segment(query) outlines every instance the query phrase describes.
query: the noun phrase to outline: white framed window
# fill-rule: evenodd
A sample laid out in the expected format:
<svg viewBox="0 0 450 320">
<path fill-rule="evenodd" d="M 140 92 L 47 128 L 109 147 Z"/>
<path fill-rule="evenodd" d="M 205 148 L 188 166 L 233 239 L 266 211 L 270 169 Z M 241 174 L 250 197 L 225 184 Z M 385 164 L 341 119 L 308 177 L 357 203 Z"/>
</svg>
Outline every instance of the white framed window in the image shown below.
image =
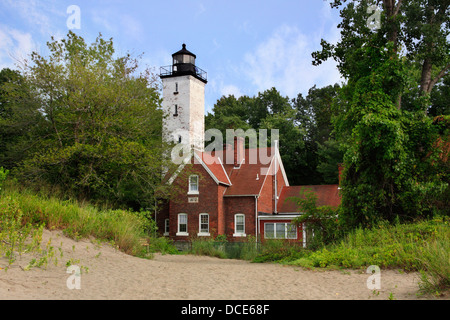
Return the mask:
<svg viewBox="0 0 450 320">
<path fill-rule="evenodd" d="M 297 239 L 297 228 L 296 226 L 291 224 L 292 223 L 265 223 L 264 226 L 264 238 L 267 239 Z"/>
<path fill-rule="evenodd" d="M 187 236 L 189 235 L 188 230 L 188 218 L 187 214 L 183 213 L 179 213 L 181 214 L 178 214 L 178 229 L 176 235 L 179 236 Z"/>
<path fill-rule="evenodd" d="M 164 234 L 162 235 L 167 236 L 169 235 L 169 219 L 165 219 L 164 226 Z"/>
<path fill-rule="evenodd" d="M 189 178 L 189 189 L 188 194 L 199 194 L 199 176 L 197 175 L 191 175 Z"/>
<path fill-rule="evenodd" d="M 209 214 L 205 213 L 203 213 L 199 215 L 199 231 L 198 236 L 210 236 L 209 229 Z"/>
<path fill-rule="evenodd" d="M 233 236 L 236 237 L 246 237 L 245 228 L 245 215 L 243 214 L 235 214 L 234 220 L 235 230 Z"/>
</svg>

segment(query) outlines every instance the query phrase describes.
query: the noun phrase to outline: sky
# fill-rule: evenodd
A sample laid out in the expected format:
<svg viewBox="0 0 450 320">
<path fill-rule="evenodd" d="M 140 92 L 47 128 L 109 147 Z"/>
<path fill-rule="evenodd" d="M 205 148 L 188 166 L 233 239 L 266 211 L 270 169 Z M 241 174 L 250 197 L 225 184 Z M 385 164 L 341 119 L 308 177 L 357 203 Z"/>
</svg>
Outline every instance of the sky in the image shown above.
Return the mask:
<svg viewBox="0 0 450 320">
<path fill-rule="evenodd" d="M 337 26 L 340 21 L 338 10 L 330 8 L 329 1 L 315 0 L 158 0 L 0 0 L 0 68 L 18 69 L 22 60 L 27 59 L 33 50 L 44 55 L 48 54 L 46 44 L 51 38 L 62 39 L 71 30 L 85 39 L 87 43 L 93 43 L 100 32 L 106 40 L 112 38 L 117 54 L 122 56 L 128 53 L 134 56 L 142 55 L 141 65 L 151 68 L 158 74 L 161 66 L 170 65 L 173 53 L 181 49 L 183 43 L 197 56 L 196 65 L 207 72 L 208 82 L 205 89 L 205 108 L 208 113 L 219 98 L 233 94 L 236 98 L 243 95 L 254 96 L 274 86 L 284 96 L 295 98 L 299 93 L 306 95 L 315 84 L 318 88 L 342 82 L 334 61 L 328 61 L 319 66 L 313 66 L 311 53 L 320 49 L 321 38 L 333 43 L 338 42 L 340 34 Z M 73 10 L 73 6 L 79 9 L 79 14 Z"/>
</svg>

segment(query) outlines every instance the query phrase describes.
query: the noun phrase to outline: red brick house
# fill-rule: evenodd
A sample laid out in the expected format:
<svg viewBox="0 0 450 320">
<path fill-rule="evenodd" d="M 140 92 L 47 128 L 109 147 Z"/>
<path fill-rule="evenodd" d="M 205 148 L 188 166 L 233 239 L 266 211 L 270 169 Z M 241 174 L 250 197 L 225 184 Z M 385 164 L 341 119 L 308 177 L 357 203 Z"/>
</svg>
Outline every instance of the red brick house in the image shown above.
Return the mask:
<svg viewBox="0 0 450 320">
<path fill-rule="evenodd" d="M 244 149 L 244 143 L 242 138 L 236 138 L 234 146 L 225 145 L 225 152 L 221 155 L 209 152 L 194 151 L 191 161 L 192 165 L 189 176 L 172 176 L 170 183 L 176 184 L 180 191 L 174 200 L 169 201 L 157 214 L 157 223 L 161 234 L 177 241 L 187 241 L 194 237 L 205 237 L 221 235 L 226 235 L 228 241 L 241 241 L 251 236 L 262 240 L 270 238 L 286 239 L 302 242 L 304 237 L 302 228 L 291 225 L 291 221 L 302 213 L 294 202 L 289 200 L 289 197 L 297 197 L 305 187 L 316 193 L 318 205 L 329 205 L 337 207 L 340 201 L 337 185 L 299 186 L 290 186 L 277 148 Z M 258 156 L 260 152 L 270 160 L 268 164 L 264 164 L 259 160 L 253 164 L 248 161 L 252 152 Z M 228 150 L 233 150 L 234 161 L 230 164 L 222 160 Z"/>
<path fill-rule="evenodd" d="M 167 141 L 190 146 L 193 151 L 190 160 L 191 165 L 187 176 L 174 173 L 166 177 L 168 182 L 177 186 L 178 194 L 158 210 L 156 217 L 156 223 L 161 234 L 177 241 L 188 241 L 193 237 L 205 237 L 225 235 L 229 241 L 241 241 L 251 236 L 262 240 L 270 238 L 286 239 L 302 242 L 304 237 L 302 228 L 291 225 L 291 221 L 302 213 L 288 197 L 299 196 L 301 190 L 308 187 L 316 193 L 319 205 L 327 205 L 338 206 L 340 202 L 337 185 L 317 186 L 290 186 L 277 146 L 268 148 L 244 149 L 244 139 L 235 137 L 233 145 L 224 144 L 223 150 L 208 152 L 204 151 L 204 87 L 207 82 L 206 73 L 195 65 L 195 57 L 183 44 L 183 49 L 173 54 L 173 65 L 161 68 L 161 77 L 163 84 L 163 109 L 166 114 L 163 124 L 163 136 Z M 184 165 L 180 165 L 179 170 L 183 170 Z"/>
</svg>

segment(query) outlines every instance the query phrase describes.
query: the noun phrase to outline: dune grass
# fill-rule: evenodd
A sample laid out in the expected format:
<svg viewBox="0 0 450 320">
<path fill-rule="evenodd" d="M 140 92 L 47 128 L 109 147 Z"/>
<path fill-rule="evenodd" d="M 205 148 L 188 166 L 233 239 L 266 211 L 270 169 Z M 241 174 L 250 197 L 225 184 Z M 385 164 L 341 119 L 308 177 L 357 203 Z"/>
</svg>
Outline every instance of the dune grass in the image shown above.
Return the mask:
<svg viewBox="0 0 450 320">
<path fill-rule="evenodd" d="M 2 220 L 3 226 L 1 231 L 4 235 L 11 230 L 11 223 L 20 225 L 24 228 L 36 229 L 42 226 L 50 230 L 62 230 L 65 235 L 74 239 L 94 237 L 98 240 L 112 243 L 125 253 L 138 256 L 142 255 L 143 248 L 141 239 L 146 236 L 144 231 L 147 222 L 145 218 L 136 213 L 123 210 L 99 209 L 92 205 L 71 200 L 62 200 L 57 197 L 38 195 L 34 192 L 11 185 L 4 186 L 0 199 L 0 211 L 3 216 Z M 20 230 L 18 234 L 24 233 Z M 9 221 L 7 226 L 5 221 Z"/>
<path fill-rule="evenodd" d="M 422 275 L 421 289 L 426 293 L 447 291 L 450 287 L 450 222 L 447 217 L 436 217 L 438 218 L 407 224 L 382 224 L 370 230 L 356 229 L 339 242 L 325 247 L 319 250 L 306 252 L 300 257 L 286 263 L 309 268 L 318 267 L 323 268 L 327 267 L 350 268 L 354 269 L 365 268 L 371 265 L 376 265 L 382 268 L 393 268 L 408 271 L 419 271 Z"/>
</svg>

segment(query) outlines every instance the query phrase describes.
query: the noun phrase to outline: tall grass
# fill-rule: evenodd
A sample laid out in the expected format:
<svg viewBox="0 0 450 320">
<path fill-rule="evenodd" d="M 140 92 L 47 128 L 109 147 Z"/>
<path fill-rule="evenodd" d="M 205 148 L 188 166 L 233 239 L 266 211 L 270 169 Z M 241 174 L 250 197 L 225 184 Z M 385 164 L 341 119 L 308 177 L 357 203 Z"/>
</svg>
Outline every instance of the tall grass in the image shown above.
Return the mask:
<svg viewBox="0 0 450 320">
<path fill-rule="evenodd" d="M 101 210 L 87 203 L 82 203 L 72 200 L 62 200 L 56 197 L 40 195 L 28 190 L 19 188 L 11 184 L 4 187 L 0 200 L 0 208 L 4 208 L 13 206 L 19 210 L 21 214 L 21 219 L 20 223 L 23 225 L 42 225 L 46 228 L 51 230 L 55 229 L 62 230 L 65 235 L 74 239 L 94 237 L 99 240 L 112 242 L 122 251 L 128 254 L 136 255 L 140 255 L 143 249 L 140 239 L 145 236 L 144 230 L 147 223 L 146 219 L 135 213 L 123 210 L 115 210 L 105 209 Z"/>
<path fill-rule="evenodd" d="M 249 236 L 246 241 L 238 242 L 229 242 L 220 236 L 216 238 L 212 237 L 206 238 L 191 238 L 191 246 L 189 253 L 197 255 L 204 255 L 216 257 L 224 259 L 233 259 L 252 260 L 256 258 L 260 252 L 261 244 L 257 242 L 255 237 Z"/>
<path fill-rule="evenodd" d="M 299 259 L 290 262 L 290 264 L 306 267 L 327 267 L 334 266 L 348 268 L 363 268 L 373 264 L 385 268 L 398 268 L 408 271 L 418 271 L 422 273 L 422 289 L 427 292 L 448 290 L 450 286 L 450 225 L 448 219 L 444 217 L 407 224 L 399 224 L 395 225 L 381 224 L 376 228 L 368 230 L 358 229 L 349 234 L 341 241 L 316 251 L 309 252 Z"/>
</svg>

